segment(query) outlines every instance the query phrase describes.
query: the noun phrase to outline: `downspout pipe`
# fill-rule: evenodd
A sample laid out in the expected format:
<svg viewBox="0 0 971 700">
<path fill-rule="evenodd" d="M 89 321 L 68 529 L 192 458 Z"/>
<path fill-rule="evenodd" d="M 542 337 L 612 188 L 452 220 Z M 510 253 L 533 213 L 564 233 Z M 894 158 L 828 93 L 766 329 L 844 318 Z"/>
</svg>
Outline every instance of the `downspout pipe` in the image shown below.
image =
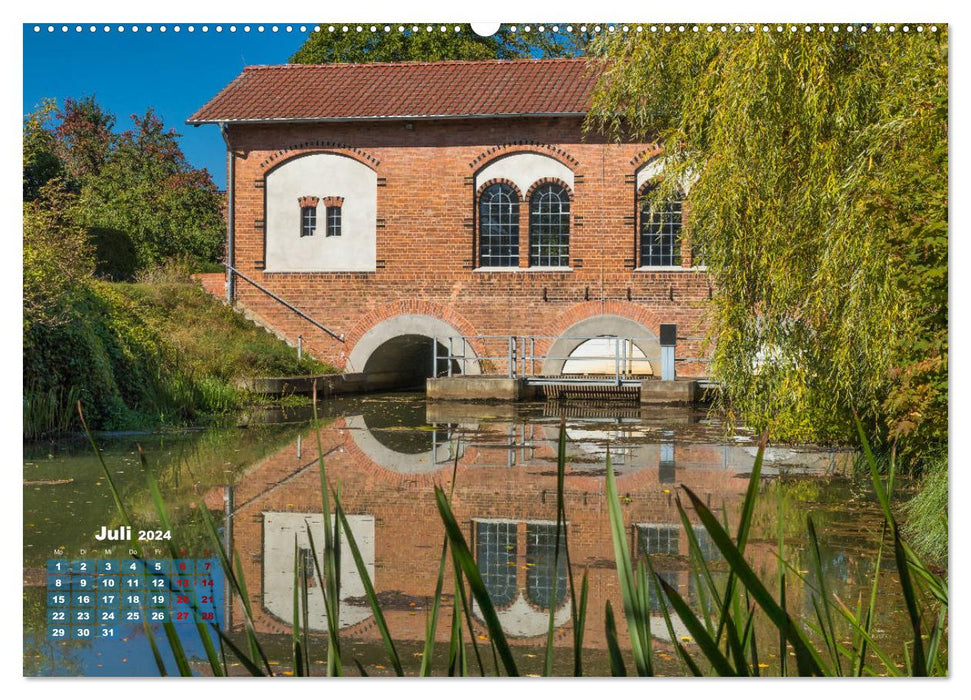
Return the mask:
<svg viewBox="0 0 971 700">
<path fill-rule="evenodd" d="M 235 286 L 234 271 L 235 267 L 234 204 L 235 160 L 229 139 L 228 126 L 226 122 L 219 122 L 220 130 L 227 149 L 228 172 L 227 187 L 227 237 L 226 260 L 227 273 L 226 284 L 226 300 L 228 305 L 232 306 L 235 296 Z"/>
</svg>

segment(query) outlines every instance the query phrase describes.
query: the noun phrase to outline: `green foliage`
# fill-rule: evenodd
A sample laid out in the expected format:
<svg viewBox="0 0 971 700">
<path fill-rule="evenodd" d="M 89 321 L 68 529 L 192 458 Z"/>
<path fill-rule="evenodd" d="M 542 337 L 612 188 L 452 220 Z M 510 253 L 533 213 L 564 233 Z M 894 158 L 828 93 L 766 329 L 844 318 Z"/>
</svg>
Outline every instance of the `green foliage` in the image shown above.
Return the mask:
<svg viewBox="0 0 971 700">
<path fill-rule="evenodd" d="M 66 387 L 56 386 L 45 389 L 39 388 L 35 383 L 24 387 L 23 406 L 23 435 L 25 439 L 32 440 L 51 435 L 61 434 L 71 430 L 75 422 L 75 407 L 80 396 L 76 387 Z"/>
<path fill-rule="evenodd" d="M 172 130 L 167 130 L 151 109 L 142 117 L 135 117 L 135 128 L 119 135 L 110 156 L 95 177 L 86 178 L 80 200 L 80 216 L 87 225 L 123 230 L 130 236 L 137 250 L 139 268 L 145 268 L 180 254 L 199 261 L 215 261 L 221 253 L 224 235 L 220 196 L 207 170 L 194 170 L 186 161 L 178 145 L 178 135 Z"/>
<path fill-rule="evenodd" d="M 78 195 L 71 214 L 77 224 L 92 229 L 99 252 L 99 270 L 112 279 L 130 279 L 131 246 L 138 269 L 149 267 L 177 255 L 186 256 L 199 266 L 218 261 L 222 253 L 225 226 L 222 214 L 222 197 L 206 169 L 197 170 L 187 162 L 179 146 L 179 134 L 163 125 L 151 108 L 142 116 L 133 115 L 135 127 L 119 134 L 114 132 L 115 117 L 100 107 L 92 96 L 76 100 L 68 98 L 60 111 L 53 100 L 46 100 L 39 109 L 25 117 L 23 131 L 24 148 L 23 185 L 25 202 L 38 199 L 45 184 L 56 179 L 62 183 L 62 189 Z M 107 230 L 117 231 L 109 241 L 100 241 Z M 120 242 L 124 248 L 113 252 Z"/>
<path fill-rule="evenodd" d="M 193 281 L 140 283 L 112 285 L 117 293 L 133 304 L 143 322 L 164 338 L 182 360 L 186 369 L 198 376 L 207 376 L 230 383 L 238 377 L 304 375 L 335 372 L 334 368 L 307 355 L 298 360 L 294 349 L 216 300 Z"/>
<path fill-rule="evenodd" d="M 85 291 L 94 266 L 93 252 L 84 230 L 74 222 L 75 197 L 66 191 L 62 179 L 53 179 L 40 188 L 35 199 L 23 203 L 23 273 L 24 331 L 44 332 L 66 322 L 73 306 Z"/>
<path fill-rule="evenodd" d="M 23 201 L 31 201 L 40 196 L 41 188 L 50 181 L 64 175 L 64 168 L 57 152 L 57 140 L 51 128 L 51 124 L 57 112 L 56 101 L 48 99 L 44 101 L 36 110 L 24 117 L 23 132 Z"/>
<path fill-rule="evenodd" d="M 45 393 L 58 386 L 76 387 L 87 409 L 90 423 L 101 430 L 191 423 L 209 416 L 230 413 L 255 399 L 234 386 L 238 377 L 317 373 L 334 369 L 310 358 L 298 360 L 293 349 L 208 296 L 197 284 L 112 284 L 91 280 L 67 313 L 64 323 L 51 327 L 34 324 L 24 332 L 24 385 Z"/>
<path fill-rule="evenodd" d="M 79 185 L 88 177 L 97 175 L 109 159 L 114 138 L 115 117 L 106 111 L 98 104 L 93 95 L 78 99 L 66 98 L 63 110 L 58 111 L 58 123 L 55 129 L 58 151 L 68 177 Z"/>
<path fill-rule="evenodd" d="M 594 50 L 609 62 L 587 126 L 613 135 L 657 140 L 666 153 L 662 189 L 690 184 L 688 225 L 693 244 L 700 247 L 717 292 L 711 306 L 712 374 L 724 382 L 730 413 L 758 430 L 769 426 L 777 439 L 843 440 L 853 435 L 853 410 L 859 411 L 871 435 L 886 444 L 896 439 L 903 454 L 915 458 L 947 439 L 947 127 L 948 63 L 946 27 L 935 33 L 807 32 L 781 31 L 603 35 Z"/>
<path fill-rule="evenodd" d="M 334 370 L 309 358 L 298 360 L 293 349 L 208 296 L 197 283 L 188 280 L 184 262 L 167 266 L 168 282 L 128 284 L 100 282 L 93 277 L 94 260 L 87 232 L 73 222 L 77 199 L 57 179 L 43 187 L 37 200 L 24 203 L 24 322 L 24 435 L 29 438 L 70 429 L 74 421 L 66 406 L 80 398 L 87 407 L 90 424 L 104 430 L 189 422 L 235 410 L 252 399 L 234 387 L 240 376 L 306 374 Z M 172 282 L 173 270 L 180 270 L 181 281 Z"/>
<path fill-rule="evenodd" d="M 948 562 L 948 482 L 948 462 L 946 454 L 940 454 L 926 461 L 919 492 L 905 505 L 904 512 L 906 517 L 905 532 L 915 550 L 935 564 L 946 567 Z"/>
<path fill-rule="evenodd" d="M 87 232 L 93 246 L 96 264 L 94 273 L 100 278 L 111 281 L 129 281 L 133 279 L 137 270 L 137 250 L 130 236 L 126 232 L 116 229 L 96 227 L 89 228 Z"/>
<path fill-rule="evenodd" d="M 371 23 L 365 23 L 361 32 L 356 31 L 357 24 L 348 24 L 348 31 L 342 31 L 343 24 L 334 25 L 334 32 L 329 31 L 330 24 L 321 24 L 321 31 L 312 33 L 298 51 L 290 58 L 290 62 L 306 64 L 460 60 L 475 61 L 480 60 L 549 57 L 575 55 L 588 37 L 536 32 L 513 31 L 505 24 L 492 36 L 482 37 L 473 32 L 470 26 L 449 24 L 445 32 L 440 31 L 440 25 L 436 24 L 433 31 L 426 31 L 426 24 L 396 23 L 375 23 L 376 31 L 370 32 Z M 391 28 L 390 32 L 382 31 L 385 24 Z M 398 31 L 399 25 L 405 31 Z"/>
</svg>

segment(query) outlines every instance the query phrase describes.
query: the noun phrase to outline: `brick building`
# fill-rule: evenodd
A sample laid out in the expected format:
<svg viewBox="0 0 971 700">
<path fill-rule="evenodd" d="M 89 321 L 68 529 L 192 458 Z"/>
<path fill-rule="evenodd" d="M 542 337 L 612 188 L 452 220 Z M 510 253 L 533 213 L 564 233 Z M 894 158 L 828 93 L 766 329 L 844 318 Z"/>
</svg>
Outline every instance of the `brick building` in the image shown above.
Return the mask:
<svg viewBox="0 0 971 700">
<path fill-rule="evenodd" d="M 679 335 L 695 338 L 703 334 L 703 311 L 712 289 L 682 230 L 681 194 L 652 209 L 642 204 L 661 167 L 658 149 L 650 143 L 616 142 L 582 128 L 599 69 L 585 58 L 472 62 L 251 66 L 188 119 L 189 125 L 218 124 L 227 143 L 229 216 L 227 259 L 233 270 L 224 284 L 208 280 L 209 286 L 292 344 L 301 335 L 304 348 L 350 373 L 411 369 L 420 377 L 431 373 L 432 337 L 468 337 L 462 371 L 473 373 L 504 371 L 508 339 L 476 336 L 533 336 L 536 356 L 569 357 L 583 341 L 556 339 L 607 336 L 632 338 L 640 356 L 656 358 L 660 323 L 678 323 Z M 691 340 L 679 347 L 678 356 L 698 357 L 700 343 Z M 703 375 L 703 365 L 687 362 L 677 368 L 680 375 Z M 560 373 L 563 361 L 544 366 L 543 373 Z M 640 365 L 642 373 L 659 372 L 653 360 Z"/>
</svg>

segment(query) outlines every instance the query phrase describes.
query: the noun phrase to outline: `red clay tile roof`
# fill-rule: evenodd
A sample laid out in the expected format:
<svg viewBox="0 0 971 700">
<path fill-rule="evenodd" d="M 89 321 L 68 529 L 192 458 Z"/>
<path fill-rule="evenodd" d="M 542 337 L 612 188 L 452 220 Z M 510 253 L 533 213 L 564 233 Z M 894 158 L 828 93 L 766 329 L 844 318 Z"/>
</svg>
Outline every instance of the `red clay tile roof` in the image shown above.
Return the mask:
<svg viewBox="0 0 971 700">
<path fill-rule="evenodd" d="M 250 66 L 186 121 L 191 125 L 216 122 L 326 120 L 585 114 L 590 107 L 590 94 L 600 72 L 596 65 L 585 59 L 512 60 L 349 64 Z"/>
</svg>

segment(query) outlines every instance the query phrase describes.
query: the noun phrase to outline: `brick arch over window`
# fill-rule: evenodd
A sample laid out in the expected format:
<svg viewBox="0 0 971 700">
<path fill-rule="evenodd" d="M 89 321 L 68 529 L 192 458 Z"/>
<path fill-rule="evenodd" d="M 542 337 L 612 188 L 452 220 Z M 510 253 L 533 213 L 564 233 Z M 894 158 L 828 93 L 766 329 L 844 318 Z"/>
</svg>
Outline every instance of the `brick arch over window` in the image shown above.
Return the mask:
<svg viewBox="0 0 971 700">
<path fill-rule="evenodd" d="M 576 170 L 580 164 L 578 160 L 561 147 L 532 141 L 520 141 L 494 146 L 481 153 L 469 163 L 469 168 L 477 172 L 493 160 L 505 156 L 517 153 L 535 153 L 553 158 L 572 170 Z"/>
<path fill-rule="evenodd" d="M 493 178 L 481 184 L 477 190 L 476 195 L 476 205 L 483 194 L 490 186 L 497 184 L 503 184 L 508 186 L 514 190 L 520 202 L 524 201 L 524 197 L 522 192 L 515 182 L 506 178 L 498 178 Z"/>
<path fill-rule="evenodd" d="M 382 163 L 377 158 L 362 149 L 337 142 L 321 140 L 311 140 L 287 146 L 274 152 L 260 163 L 259 168 L 265 176 L 276 167 L 287 161 L 307 155 L 318 153 L 326 153 L 348 157 L 358 161 L 376 171 Z"/>
<path fill-rule="evenodd" d="M 534 182 L 529 188 L 524 196 L 524 200 L 528 202 L 531 198 L 533 193 L 541 186 L 549 184 L 554 184 L 563 188 L 566 192 L 569 200 L 572 202 L 574 198 L 573 188 L 567 183 L 560 178 L 552 177 L 544 177 Z"/>
<path fill-rule="evenodd" d="M 638 170 L 650 161 L 654 159 L 662 153 L 662 149 L 658 144 L 641 151 L 630 160 L 630 165 L 636 170 Z"/>
<path fill-rule="evenodd" d="M 566 338 L 571 336 L 594 337 L 608 335 L 640 339 L 634 343 L 650 359 L 655 374 L 659 373 L 660 346 L 658 341 L 661 321 L 655 313 L 638 305 L 627 302 L 607 301 L 602 306 L 601 302 L 586 302 L 578 304 L 555 317 L 545 330 L 543 334 L 555 337 L 554 341 L 547 341 L 537 348 L 537 354 L 542 353 L 548 357 L 566 358 L 585 341 Z M 548 359 L 543 361 L 542 374 L 561 375 L 565 360 Z"/>
</svg>

